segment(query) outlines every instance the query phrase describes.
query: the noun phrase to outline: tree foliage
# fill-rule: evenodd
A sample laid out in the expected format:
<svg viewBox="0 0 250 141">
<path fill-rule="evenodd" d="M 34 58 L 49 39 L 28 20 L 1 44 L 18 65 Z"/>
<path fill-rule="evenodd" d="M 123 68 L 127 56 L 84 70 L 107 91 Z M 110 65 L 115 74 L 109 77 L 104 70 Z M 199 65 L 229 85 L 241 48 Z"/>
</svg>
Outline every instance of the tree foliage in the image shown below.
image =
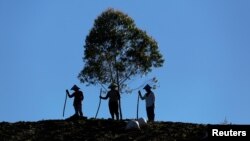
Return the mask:
<svg viewBox="0 0 250 141">
<path fill-rule="evenodd" d="M 81 82 L 89 84 L 109 84 L 113 82 L 118 84 L 120 90 L 125 86 L 125 82 L 130 79 L 134 76 L 139 75 L 146 74 L 151 71 L 153 67 L 160 67 L 164 64 L 164 60 L 158 49 L 157 43 L 152 37 L 148 36 L 146 32 L 136 27 L 136 26 L 132 18 L 120 11 L 112 9 L 108 9 L 95 19 L 93 28 L 90 30 L 89 34 L 86 38 L 84 48 L 85 48 L 83 60 L 85 65 L 80 73 L 78 77 Z"/>
<path fill-rule="evenodd" d="M 112 9 L 107 9 L 95 20 L 94 25 L 89 34 L 86 38 L 84 48 L 85 48 L 83 60 L 85 65 L 78 77 L 81 82 L 94 85 L 99 84 L 103 85 L 112 83 L 116 83 L 118 86 L 118 90 L 122 93 L 122 89 L 126 87 L 126 81 L 130 80 L 134 76 L 142 74 L 146 74 L 151 71 L 153 67 L 162 67 L 164 60 L 162 56 L 159 52 L 157 43 L 152 37 L 148 36 L 146 32 L 141 30 L 137 28 L 132 18 L 120 11 Z M 120 119 L 122 119 L 121 100 L 119 100 Z"/>
</svg>

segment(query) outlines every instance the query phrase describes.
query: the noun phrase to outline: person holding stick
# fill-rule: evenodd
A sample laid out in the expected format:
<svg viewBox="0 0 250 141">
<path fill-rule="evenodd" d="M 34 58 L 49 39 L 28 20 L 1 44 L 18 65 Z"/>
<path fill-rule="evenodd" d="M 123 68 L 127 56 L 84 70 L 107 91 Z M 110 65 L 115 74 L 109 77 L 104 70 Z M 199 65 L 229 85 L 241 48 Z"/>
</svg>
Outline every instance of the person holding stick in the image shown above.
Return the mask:
<svg viewBox="0 0 250 141">
<path fill-rule="evenodd" d="M 118 109 L 119 110 L 118 106 L 119 106 L 120 95 L 118 90 L 116 90 L 117 86 L 117 85 L 113 83 L 109 86 L 110 90 L 105 97 L 102 97 L 100 94 L 100 99 L 108 99 L 109 97 L 109 110 L 112 118 L 114 121 L 114 115 L 116 116 L 116 120 L 119 120 L 119 113 Z"/>
<path fill-rule="evenodd" d="M 70 98 L 74 97 L 74 101 L 73 104 L 75 111 L 75 115 L 73 116 L 79 116 L 83 117 L 82 106 L 82 102 L 84 98 L 83 92 L 79 90 L 80 88 L 76 85 L 75 85 L 70 89 L 74 91 L 70 96 L 70 94 L 68 90 L 66 90 L 66 92 L 69 98 Z"/>
<path fill-rule="evenodd" d="M 146 94 L 143 96 L 142 96 L 140 91 L 138 91 L 139 95 L 141 99 L 141 100 L 145 100 L 146 102 L 146 108 L 147 116 L 149 121 L 154 121 L 155 115 L 154 111 L 155 107 L 155 96 L 153 92 L 151 90 L 151 86 L 150 86 L 147 84 L 143 89 L 147 90 L 146 91 Z"/>
</svg>

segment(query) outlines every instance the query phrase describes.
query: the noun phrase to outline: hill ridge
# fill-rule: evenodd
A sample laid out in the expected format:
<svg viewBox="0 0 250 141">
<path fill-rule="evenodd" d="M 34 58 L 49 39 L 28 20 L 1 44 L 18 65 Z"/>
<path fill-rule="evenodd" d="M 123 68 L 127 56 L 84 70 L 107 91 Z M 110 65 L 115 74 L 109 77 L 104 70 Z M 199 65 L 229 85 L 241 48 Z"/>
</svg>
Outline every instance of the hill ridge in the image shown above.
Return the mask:
<svg viewBox="0 0 250 141">
<path fill-rule="evenodd" d="M 111 120 L 101 119 L 86 119 L 68 120 L 50 119 L 48 120 L 44 120 L 28 122 L 21 121 L 13 123 L 4 122 L 0 122 L 0 141 L 11 141 L 28 140 L 32 141 L 55 140 L 69 140 L 73 141 L 82 140 L 91 141 L 95 140 L 99 141 L 112 140 L 117 140 L 121 141 L 134 140 L 140 141 L 151 140 L 198 140 L 202 139 L 206 136 L 207 126 L 206 124 L 186 123 L 178 122 L 162 121 L 151 123 L 149 123 L 144 127 L 139 130 L 126 130 L 125 128 L 128 120 L 115 121 Z"/>
</svg>

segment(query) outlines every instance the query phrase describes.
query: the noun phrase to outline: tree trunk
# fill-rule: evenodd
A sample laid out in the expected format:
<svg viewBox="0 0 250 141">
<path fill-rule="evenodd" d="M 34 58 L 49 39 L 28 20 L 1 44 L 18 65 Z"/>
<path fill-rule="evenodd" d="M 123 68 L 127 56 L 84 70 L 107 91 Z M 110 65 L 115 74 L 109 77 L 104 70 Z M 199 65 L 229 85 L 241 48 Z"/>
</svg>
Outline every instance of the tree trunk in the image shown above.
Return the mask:
<svg viewBox="0 0 250 141">
<path fill-rule="evenodd" d="M 122 120 L 122 118 L 123 120 L 122 115 L 121 102 L 121 98 L 119 101 L 119 106 L 120 116 L 120 120 Z"/>
<path fill-rule="evenodd" d="M 120 120 L 124 119 L 122 117 L 121 101 L 121 94 L 120 90 L 119 77 L 118 70 L 116 70 L 116 76 L 117 74 L 116 78 L 117 76 L 117 81 L 118 89 L 120 96 L 119 102 L 119 106 Z"/>
</svg>

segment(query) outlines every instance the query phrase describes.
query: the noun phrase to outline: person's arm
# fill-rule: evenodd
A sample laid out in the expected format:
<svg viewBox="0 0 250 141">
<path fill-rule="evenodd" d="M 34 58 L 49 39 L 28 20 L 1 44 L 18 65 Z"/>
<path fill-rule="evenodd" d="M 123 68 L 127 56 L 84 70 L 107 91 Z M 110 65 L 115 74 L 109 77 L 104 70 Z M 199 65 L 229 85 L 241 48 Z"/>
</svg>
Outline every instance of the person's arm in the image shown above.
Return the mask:
<svg viewBox="0 0 250 141">
<path fill-rule="evenodd" d="M 109 95 L 109 91 L 105 97 L 102 97 L 100 94 L 100 98 L 103 99 L 108 99 Z"/>
<path fill-rule="evenodd" d="M 66 90 L 66 92 L 69 98 L 72 98 L 74 96 L 74 92 L 72 95 L 70 95 L 68 90 Z"/>
<path fill-rule="evenodd" d="M 145 94 L 143 97 L 141 94 L 140 90 L 138 91 L 140 99 L 143 100 L 145 99 Z"/>
<path fill-rule="evenodd" d="M 83 92 L 80 91 L 81 100 L 85 99 L 84 98 L 84 96 Z"/>
<path fill-rule="evenodd" d="M 155 104 L 155 95 L 151 92 L 149 96 L 149 97 L 153 104 L 154 102 Z"/>
<path fill-rule="evenodd" d="M 153 103 L 155 103 L 155 96 L 156 95 L 152 94 L 153 98 Z"/>
<path fill-rule="evenodd" d="M 120 100 L 120 95 L 119 91 L 117 91 L 118 97 L 119 102 Z"/>
</svg>

